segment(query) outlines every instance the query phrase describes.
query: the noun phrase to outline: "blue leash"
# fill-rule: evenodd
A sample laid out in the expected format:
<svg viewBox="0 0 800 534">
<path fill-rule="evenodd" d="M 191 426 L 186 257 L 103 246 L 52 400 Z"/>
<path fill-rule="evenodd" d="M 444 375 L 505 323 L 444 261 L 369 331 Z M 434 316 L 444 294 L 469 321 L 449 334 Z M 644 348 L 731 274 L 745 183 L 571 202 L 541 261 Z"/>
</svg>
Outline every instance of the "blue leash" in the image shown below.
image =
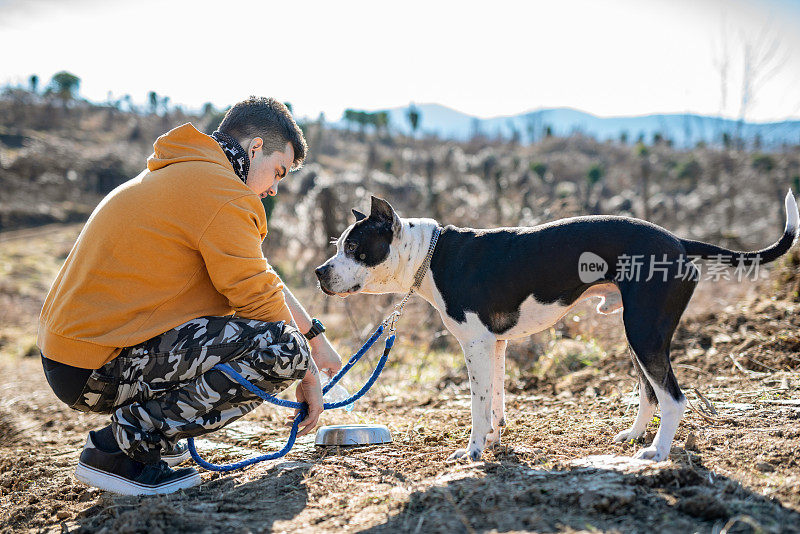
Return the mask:
<svg viewBox="0 0 800 534">
<path fill-rule="evenodd" d="M 263 461 L 277 459 L 287 454 L 295 443 L 300 422 L 307 416 L 307 403 L 302 403 L 280 399 L 263 391 L 239 374 L 226 364 L 218 364 L 213 368 L 224 372 L 248 390 L 266 401 L 281 407 L 300 409 L 300 413 L 294 419 L 288 440 L 284 447 L 276 452 L 255 457 L 235 463 L 224 465 L 213 464 L 202 459 L 197 452 L 193 438 L 188 438 L 188 446 L 192 457 L 196 463 L 207 470 L 220 471 L 230 471 L 240 469 Z M 390 334 L 386 339 L 384 351 L 369 379 L 361 389 L 353 395 L 341 401 L 323 404 L 324 409 L 340 408 L 352 403 L 362 397 L 373 385 L 382 371 L 395 340 L 394 327 L 394 320 L 390 324 Z M 327 393 L 352 367 L 380 337 L 388 320 L 382 323 L 357 353 L 353 355 L 347 363 L 330 381 L 322 390 L 323 394 Z"/>
</svg>

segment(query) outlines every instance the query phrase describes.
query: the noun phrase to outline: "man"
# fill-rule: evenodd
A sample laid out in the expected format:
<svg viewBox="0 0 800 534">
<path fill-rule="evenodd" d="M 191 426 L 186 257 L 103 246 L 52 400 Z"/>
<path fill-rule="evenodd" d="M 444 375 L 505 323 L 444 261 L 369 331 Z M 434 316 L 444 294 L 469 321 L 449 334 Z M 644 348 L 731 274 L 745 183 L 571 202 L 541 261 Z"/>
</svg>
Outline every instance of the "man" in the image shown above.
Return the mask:
<svg viewBox="0 0 800 534">
<path fill-rule="evenodd" d="M 76 410 L 111 414 L 111 424 L 89 434 L 76 471 L 76 478 L 93 486 L 123 494 L 167 493 L 199 484 L 200 476 L 194 469 L 170 469 L 189 455 L 180 439 L 202 435 L 225 426 L 260 405 L 262 401 L 213 366 L 223 361 L 268 393 L 279 391 L 301 378 L 295 397 L 309 404 L 309 414 L 301 424 L 299 436 L 313 429 L 323 408 L 318 367 L 333 373 L 341 367 L 340 357 L 321 333 L 325 329 L 307 314 L 265 260 L 260 246 L 267 232 L 266 217 L 260 198 L 277 194 L 279 182 L 302 165 L 307 148 L 303 135 L 285 105 L 272 99 L 252 97 L 231 107 L 214 135 L 206 136 L 187 123 L 158 138 L 144 172 L 111 192 L 93 212 L 47 295 L 41 315 L 38 340 L 47 379 L 58 398 Z"/>
</svg>

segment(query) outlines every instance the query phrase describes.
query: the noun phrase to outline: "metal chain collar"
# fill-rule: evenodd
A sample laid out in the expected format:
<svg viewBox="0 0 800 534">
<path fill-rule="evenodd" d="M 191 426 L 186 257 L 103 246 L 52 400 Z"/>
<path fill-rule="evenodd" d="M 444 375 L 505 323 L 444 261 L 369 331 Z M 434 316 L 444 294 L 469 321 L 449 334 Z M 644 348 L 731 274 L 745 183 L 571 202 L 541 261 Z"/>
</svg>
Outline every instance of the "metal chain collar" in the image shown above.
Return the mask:
<svg viewBox="0 0 800 534">
<path fill-rule="evenodd" d="M 404 307 L 412 295 L 420 286 L 427 272 L 442 228 L 438 226 L 434 229 L 427 254 L 425 258 L 415 274 L 414 278 L 414 282 L 411 288 L 398 305 L 396 305 L 394 310 L 381 324 L 388 325 L 391 332 L 395 332 L 395 325 L 401 316 L 403 312 Z"/>
</svg>

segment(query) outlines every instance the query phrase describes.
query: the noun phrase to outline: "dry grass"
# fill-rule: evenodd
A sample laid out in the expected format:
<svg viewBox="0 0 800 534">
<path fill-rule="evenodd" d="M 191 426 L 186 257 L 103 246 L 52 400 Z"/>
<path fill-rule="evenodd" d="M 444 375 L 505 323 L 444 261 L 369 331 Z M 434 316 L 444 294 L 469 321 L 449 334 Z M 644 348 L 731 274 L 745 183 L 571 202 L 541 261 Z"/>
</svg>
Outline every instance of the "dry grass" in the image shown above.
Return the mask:
<svg viewBox="0 0 800 534">
<path fill-rule="evenodd" d="M 0 328 L 0 480 L 0 532 L 82 530 L 88 532 L 256 532 L 260 531 L 449 532 L 518 531 L 561 532 L 717 532 L 734 517 L 745 517 L 766 532 L 793 532 L 800 521 L 798 462 L 800 377 L 797 303 L 748 298 L 758 286 L 702 288 L 676 338 L 673 354 L 676 373 L 694 407 L 713 405 L 717 414 L 689 410 L 680 426 L 669 462 L 646 466 L 621 460 L 642 444 L 611 444 L 612 435 L 632 422 L 635 411 L 634 383 L 618 316 L 596 316 L 588 305 L 576 309 L 552 330 L 515 344 L 509 349 L 508 414 L 503 445 L 476 463 L 446 463 L 447 455 L 465 443 L 470 429 L 469 400 L 462 355 L 452 336 L 442 334 L 441 322 L 419 298 L 412 301 L 399 327 L 399 339 L 383 377 L 351 414 L 340 411 L 324 413 L 323 423 L 381 423 L 390 426 L 395 442 L 383 447 L 321 449 L 303 439 L 286 458 L 227 475 L 205 472 L 203 486 L 171 496 L 148 498 L 117 497 L 83 487 L 70 477 L 87 431 L 106 423 L 103 417 L 72 412 L 55 399 L 44 380 L 37 359 L 23 357 L 35 334 L 35 320 L 44 292 L 78 231 L 77 226 L 26 235 L 25 239 L 0 240 L 0 258 L 14 263 L 5 268 L 1 296 L 10 304 Z M 301 300 L 330 326 L 330 334 L 342 354 L 351 354 L 393 305 L 394 297 L 359 297 L 346 301 L 327 299 L 311 288 L 298 290 Z M 199 442 L 203 454 L 212 461 L 223 462 L 279 448 L 286 435 L 282 411 L 264 406 L 230 427 Z M 352 392 L 366 378 L 379 354 L 375 348 L 344 382 Z M 746 522 L 738 521 L 731 532 L 755 532 Z M 593 455 L 619 455 L 615 461 Z M 655 422 L 643 442 L 652 438 Z"/>
</svg>

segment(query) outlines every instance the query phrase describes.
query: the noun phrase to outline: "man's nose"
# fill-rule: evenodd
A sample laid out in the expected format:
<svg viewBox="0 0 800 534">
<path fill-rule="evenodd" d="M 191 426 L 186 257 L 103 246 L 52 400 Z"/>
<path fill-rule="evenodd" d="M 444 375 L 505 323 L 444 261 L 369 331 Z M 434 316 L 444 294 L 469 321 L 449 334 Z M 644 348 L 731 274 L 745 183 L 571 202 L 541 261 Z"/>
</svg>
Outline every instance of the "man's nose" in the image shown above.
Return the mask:
<svg viewBox="0 0 800 534">
<path fill-rule="evenodd" d="M 331 266 L 329 265 L 321 265 L 315 269 L 315 273 L 318 278 L 320 279 L 326 275 L 331 268 Z"/>
</svg>

